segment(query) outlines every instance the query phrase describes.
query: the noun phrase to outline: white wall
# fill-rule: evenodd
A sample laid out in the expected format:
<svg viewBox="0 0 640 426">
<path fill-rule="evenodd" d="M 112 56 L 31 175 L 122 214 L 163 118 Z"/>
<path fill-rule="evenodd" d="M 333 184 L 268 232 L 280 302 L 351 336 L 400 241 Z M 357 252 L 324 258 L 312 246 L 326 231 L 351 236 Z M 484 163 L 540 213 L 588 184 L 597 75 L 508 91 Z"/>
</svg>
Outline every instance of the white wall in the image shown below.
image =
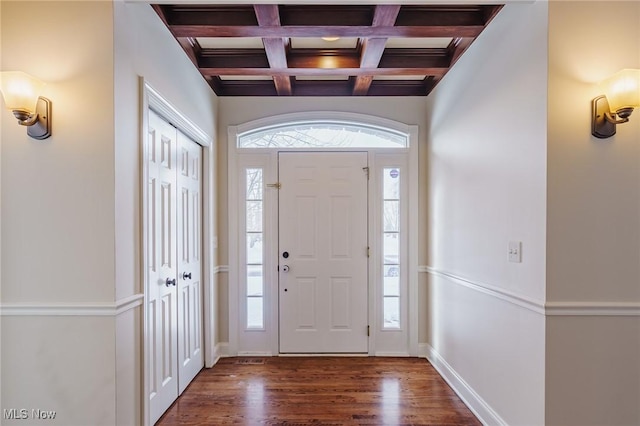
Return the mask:
<svg viewBox="0 0 640 426">
<path fill-rule="evenodd" d="M 547 301 L 552 306 L 582 306 L 582 316 L 554 316 L 547 319 L 546 422 L 550 425 L 623 425 L 640 424 L 640 232 L 640 111 L 634 112 L 629 123 L 617 126 L 617 134 L 610 139 L 600 140 L 590 135 L 590 99 L 601 94 L 596 83 L 623 68 L 640 68 L 640 2 L 597 1 L 571 2 L 554 1 L 549 4 L 549 47 L 548 184 Z M 627 316 L 598 316 L 592 306 L 621 305 L 635 306 L 635 314 Z"/>
<path fill-rule="evenodd" d="M 142 423 L 141 308 L 118 310 L 129 297 L 139 295 L 142 290 L 140 279 L 140 76 L 144 76 L 171 103 L 211 136 L 215 135 L 216 98 L 149 5 L 107 1 L 81 2 L 18 2 L 1 1 L 2 70 L 21 69 L 48 82 L 43 94 L 53 101 L 53 136 L 43 142 L 27 138 L 25 129 L 17 125 L 10 112 L 2 108 L 1 149 L 2 284 L 1 408 L 37 408 L 57 411 L 56 419 L 48 424 L 75 425 L 130 425 Z M 215 146 L 207 150 L 208 160 L 215 162 Z M 213 182 L 208 182 L 213 199 Z"/>
<path fill-rule="evenodd" d="M 80 5 L 41 3 L 31 3 L 27 9 L 18 1 L 3 1 L 2 44 L 2 70 L 18 69 L 32 74 L 47 83 L 43 95 L 53 101 L 53 136 L 45 141 L 31 140 L 3 106 L 1 112 L 4 121 L 2 141 L 3 204 L 3 301 L 20 302 L 47 301 L 113 301 L 113 263 L 113 199 L 103 195 L 113 192 L 114 181 L 112 49 L 112 23 L 104 18 L 112 11 L 109 3 Z M 57 24 L 69 20 L 78 22 L 72 27 Z M 56 55 L 65 51 L 64 61 Z M 89 246 L 95 247 L 91 254 L 85 249 Z M 96 49 L 104 54 L 93 56 Z"/>
<path fill-rule="evenodd" d="M 506 5 L 427 99 L 429 120 L 428 139 L 429 152 L 428 175 L 428 263 L 430 270 L 428 282 L 429 316 L 428 356 L 485 422 L 490 424 L 537 425 L 544 423 L 544 318 L 545 280 L 547 64 L 547 2 Z M 508 263 L 508 241 L 522 241 L 523 263 Z"/>
<path fill-rule="evenodd" d="M 113 44 L 112 7 L 110 2 L 28 2 L 1 1 L 2 70 L 23 70 L 47 82 L 43 95 L 51 99 L 53 135 L 45 141 L 32 140 L 2 105 L 2 180 L 2 330 L 2 393 L 1 408 L 15 408 L 57 410 L 57 417 L 50 424 L 73 425 L 106 425 L 115 423 L 115 350 L 113 318 L 108 316 L 5 316 L 5 308 L 25 304 L 54 307 L 114 303 L 114 247 Z M 25 420 L 5 423 L 31 424 Z"/>
<path fill-rule="evenodd" d="M 423 130 L 426 124 L 425 120 L 426 114 L 424 98 L 418 97 L 351 97 L 347 98 L 335 97 L 283 97 L 279 98 L 267 97 L 236 97 L 230 98 L 220 97 L 218 137 L 219 141 L 218 159 L 219 205 L 218 211 L 219 243 L 219 262 L 224 265 L 228 264 L 228 219 L 227 202 L 228 198 L 227 163 L 228 146 L 236 141 L 227 141 L 227 128 L 231 125 L 237 125 L 261 118 L 296 112 L 315 111 L 342 111 L 373 115 L 409 124 L 417 124 L 420 128 L 419 151 L 421 155 L 426 142 Z M 228 342 L 228 274 L 222 273 L 219 278 L 220 289 L 218 302 L 219 316 L 219 342 Z M 418 231 L 424 236 L 425 227 Z M 422 210 L 421 214 L 424 218 L 426 212 Z M 424 256 L 419 258 L 422 263 Z"/>
</svg>

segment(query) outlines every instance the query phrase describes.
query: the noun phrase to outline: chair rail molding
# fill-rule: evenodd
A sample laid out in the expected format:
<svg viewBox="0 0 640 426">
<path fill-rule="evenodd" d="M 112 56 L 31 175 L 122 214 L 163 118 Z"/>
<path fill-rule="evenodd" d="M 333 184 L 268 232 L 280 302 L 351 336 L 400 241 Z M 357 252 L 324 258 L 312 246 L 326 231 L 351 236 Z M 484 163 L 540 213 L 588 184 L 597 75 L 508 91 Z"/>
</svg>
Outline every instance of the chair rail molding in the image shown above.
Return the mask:
<svg viewBox="0 0 640 426">
<path fill-rule="evenodd" d="M 139 293 L 113 302 L 91 303 L 40 303 L 36 302 L 32 303 L 0 303 L 0 316 L 116 316 L 142 305 L 143 301 L 143 294 Z"/>
<path fill-rule="evenodd" d="M 430 266 L 419 266 L 419 272 L 428 273 L 435 276 L 442 277 L 452 282 L 507 302 L 529 310 L 536 313 L 543 315 L 545 314 L 545 307 L 544 302 L 540 301 L 521 295 L 504 290 L 492 285 L 472 280 L 468 278 L 459 276 L 452 273 L 436 269 Z"/>
<path fill-rule="evenodd" d="M 219 265 L 213 268 L 213 270 L 214 274 L 223 273 L 228 273 L 229 271 L 229 265 Z"/>
<path fill-rule="evenodd" d="M 552 301 L 545 304 L 545 311 L 547 316 L 640 316 L 640 302 L 620 302 L 598 301 L 594 302 L 576 301 Z"/>
<path fill-rule="evenodd" d="M 520 295 L 506 291 L 490 284 L 479 282 L 425 265 L 421 265 L 417 268 L 419 273 L 426 273 L 444 278 L 451 282 L 502 300 L 546 316 L 640 316 L 640 301 L 634 302 L 606 301 L 549 301 L 543 302 Z"/>
</svg>

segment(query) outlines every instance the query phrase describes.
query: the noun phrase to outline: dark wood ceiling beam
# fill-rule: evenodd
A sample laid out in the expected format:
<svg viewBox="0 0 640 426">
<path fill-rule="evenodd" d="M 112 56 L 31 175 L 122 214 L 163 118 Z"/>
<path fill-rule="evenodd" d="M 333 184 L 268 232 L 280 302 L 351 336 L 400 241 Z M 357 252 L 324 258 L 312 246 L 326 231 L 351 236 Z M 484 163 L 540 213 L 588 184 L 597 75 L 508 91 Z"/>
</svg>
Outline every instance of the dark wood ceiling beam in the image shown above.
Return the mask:
<svg viewBox="0 0 640 426">
<path fill-rule="evenodd" d="M 484 26 L 486 21 L 485 10 L 482 6 L 467 5 L 465 6 L 436 6 L 414 5 L 405 5 L 402 6 L 395 23 L 399 26 L 417 26 L 421 25 L 432 26 L 436 26 L 440 25 L 447 26 Z"/>
<path fill-rule="evenodd" d="M 294 88 L 294 94 L 297 96 L 351 96 L 351 83 L 347 80 L 341 80 L 339 81 L 296 81 Z"/>
<path fill-rule="evenodd" d="M 286 38 L 279 38 L 263 38 L 263 44 L 271 69 L 287 69 L 286 44 Z M 254 5 L 254 10 L 259 26 L 280 26 L 279 10 L 277 5 Z M 284 75 L 273 76 L 273 81 L 275 85 L 278 95 L 285 96 L 290 96 L 292 93 L 291 78 Z"/>
<path fill-rule="evenodd" d="M 352 94 L 356 96 L 363 96 L 367 95 L 369 89 L 372 83 L 373 79 L 373 75 L 361 75 L 356 77 L 353 87 Z"/>
<path fill-rule="evenodd" d="M 298 25 L 315 26 L 340 25 L 347 26 L 367 26 L 371 25 L 374 13 L 374 7 L 369 5 L 281 5 L 280 9 L 281 25 L 286 26 Z"/>
<path fill-rule="evenodd" d="M 343 76 L 347 75 L 351 76 L 402 75 L 409 75 L 413 76 L 417 75 L 442 76 L 447 72 L 448 68 L 444 67 L 420 68 L 388 68 L 366 69 L 356 67 L 354 68 L 328 68 L 324 69 L 308 68 L 289 68 L 280 70 L 276 70 L 268 68 L 231 68 L 227 67 L 223 68 L 211 68 L 201 67 L 199 70 L 203 76 L 320 76 Z"/>
<path fill-rule="evenodd" d="M 198 67 L 198 58 L 201 52 L 201 48 L 199 44 L 196 39 L 187 37 L 177 37 L 176 39 L 183 49 L 189 58 L 196 67 Z"/>
<path fill-rule="evenodd" d="M 391 80 L 374 80 L 371 85 L 367 94 L 370 96 L 426 96 L 430 92 L 430 88 L 426 86 L 423 80 L 399 80 L 395 81 Z"/>
<path fill-rule="evenodd" d="M 198 58 L 199 68 L 263 68 L 268 69 L 270 65 L 267 55 L 263 49 L 203 49 Z"/>
<path fill-rule="evenodd" d="M 195 38 L 189 37 L 178 37 L 174 35 L 174 36 L 185 52 L 194 65 L 198 68 L 198 57 L 200 53 L 201 49 L 199 44 Z M 168 22 L 168 19 L 165 13 L 165 7 L 157 4 L 153 4 L 152 7 L 164 24 L 171 30 L 171 28 Z"/>
<path fill-rule="evenodd" d="M 491 5 L 489 6 L 484 6 L 484 19 L 485 21 L 484 26 L 488 25 L 499 12 L 503 7 L 503 5 Z"/>
<path fill-rule="evenodd" d="M 263 43 L 268 61 L 272 70 L 276 70 L 287 69 L 287 62 L 284 39 L 280 38 L 263 38 Z M 278 94 L 282 96 L 289 96 L 292 94 L 291 79 L 285 75 L 274 75 L 273 80 Z"/>
<path fill-rule="evenodd" d="M 222 26 L 226 25 L 231 26 L 254 26 L 259 25 L 252 5 L 237 5 L 233 6 L 219 5 L 152 5 L 157 13 L 160 9 L 170 25 L 201 25 Z"/>
<path fill-rule="evenodd" d="M 382 38 L 401 37 L 477 37 L 483 29 L 483 25 L 457 26 L 438 25 L 430 26 L 423 25 L 417 26 L 390 26 L 382 27 L 360 26 L 320 26 L 316 27 L 302 26 L 234 26 L 180 25 L 171 24 L 170 28 L 176 37 L 250 37 L 273 38 L 304 37 L 321 37 L 325 36 Z"/>
<path fill-rule="evenodd" d="M 205 76 L 206 81 L 208 82 L 210 86 L 217 95 L 222 95 L 223 91 L 222 81 L 221 80 L 218 76 Z"/>
<path fill-rule="evenodd" d="M 331 50 L 319 49 L 292 49 L 289 53 L 287 62 L 288 68 L 316 68 L 320 69 L 361 68 L 361 61 L 358 52 L 352 49 L 335 49 Z M 373 69 L 377 66 L 381 68 L 449 68 L 451 51 L 447 49 L 385 49 L 378 64 L 362 68 Z M 200 54 L 198 60 L 200 68 L 270 68 L 270 63 L 262 49 L 203 49 Z M 285 69 L 280 67 L 275 70 Z"/>
<path fill-rule="evenodd" d="M 432 89 L 432 85 L 425 85 L 422 80 L 414 81 L 376 81 L 374 80 L 370 88 L 368 95 L 373 96 L 425 96 Z M 298 96 L 351 96 L 351 83 L 346 80 L 343 81 L 297 81 L 293 88 L 293 95 Z M 221 96 L 276 96 L 276 91 L 272 81 L 248 82 L 243 81 L 227 82 L 223 82 L 223 88 L 219 94 Z"/>
<path fill-rule="evenodd" d="M 425 96 L 429 93 L 501 9 L 501 5 L 310 5 L 151 5 L 169 29 L 212 88 L 220 96 L 275 96 L 279 94 L 289 94 L 299 96 L 347 96 L 355 94 L 374 96 Z M 289 37 L 319 37 L 323 36 L 354 37 L 361 39 L 357 49 L 290 49 Z M 198 37 L 258 37 L 263 39 L 264 49 L 202 49 L 198 41 Z M 405 38 L 420 37 L 450 37 L 452 41 L 446 49 L 385 49 L 387 39 L 393 37 Z M 417 80 L 376 80 L 376 75 L 397 76 L 411 75 L 426 76 Z M 350 79 L 330 80 L 296 80 L 295 76 L 348 76 Z M 233 76 L 263 76 L 271 78 L 263 80 L 228 79 Z"/>
<path fill-rule="evenodd" d="M 450 57 L 446 49 L 386 49 L 378 65 L 379 68 L 439 68 L 448 69 L 450 65 Z"/>
<path fill-rule="evenodd" d="M 377 7 L 362 5 L 281 5 L 279 9 L 280 25 L 286 27 L 370 27 L 374 21 Z M 453 5 L 449 6 L 427 5 L 402 5 L 397 15 L 396 26 L 484 26 L 499 10 L 500 6 Z M 257 26 L 257 18 L 251 6 L 243 5 L 157 5 L 153 7 L 165 16 L 168 25 L 183 26 Z M 263 5 L 269 7 L 279 8 L 274 5 Z M 394 7 L 388 4 L 381 7 Z"/>
<path fill-rule="evenodd" d="M 362 50 L 360 64 L 360 68 L 376 68 L 381 60 L 387 40 L 387 38 L 365 38 L 362 42 Z M 372 23 L 372 27 L 390 26 L 394 25 L 400 9 L 400 5 L 376 5 Z M 366 95 L 369 88 L 373 80 L 373 76 L 358 76 L 354 84 L 353 95 L 360 96 Z"/>
<path fill-rule="evenodd" d="M 462 55 L 470 46 L 474 40 L 473 38 L 454 38 L 451 42 L 448 47 L 450 58 L 450 67 L 452 67 Z"/>
<path fill-rule="evenodd" d="M 360 66 L 363 68 L 373 68 L 377 67 L 381 59 L 385 49 L 387 38 L 369 38 L 363 40 L 362 45 L 362 51 L 360 61 Z"/>
<path fill-rule="evenodd" d="M 289 51 L 289 68 L 311 68 L 328 69 L 351 68 L 356 68 L 360 67 L 360 60 L 358 52 L 352 49 L 338 50 L 302 49 L 297 49 Z"/>
<path fill-rule="evenodd" d="M 167 18 L 165 10 L 166 10 L 166 7 L 156 4 L 152 4 L 151 6 L 158 15 L 162 22 L 168 27 L 170 27 L 170 24 Z"/>
<path fill-rule="evenodd" d="M 215 92 L 220 96 L 276 96 L 277 92 L 273 81 L 269 80 L 251 81 L 229 81 L 221 80 L 222 83 L 220 92 Z"/>
<path fill-rule="evenodd" d="M 373 27 L 377 27 L 394 26 L 401 7 L 400 5 L 376 5 L 375 8 L 372 24 Z"/>
</svg>

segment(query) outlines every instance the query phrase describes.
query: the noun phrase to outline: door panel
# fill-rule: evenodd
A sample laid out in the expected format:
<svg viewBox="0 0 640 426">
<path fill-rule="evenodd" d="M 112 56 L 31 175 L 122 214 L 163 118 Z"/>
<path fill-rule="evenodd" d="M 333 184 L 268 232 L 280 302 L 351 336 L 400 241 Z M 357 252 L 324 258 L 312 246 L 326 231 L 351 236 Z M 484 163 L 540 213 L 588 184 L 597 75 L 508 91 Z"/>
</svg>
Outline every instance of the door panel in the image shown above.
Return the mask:
<svg viewBox="0 0 640 426">
<path fill-rule="evenodd" d="M 201 189 L 201 148 L 154 112 L 149 110 L 148 161 L 148 215 L 147 219 L 148 290 L 149 372 L 149 386 L 150 422 L 155 423 L 195 376 L 203 366 L 202 335 L 201 240 Z"/>
<path fill-rule="evenodd" d="M 179 393 L 182 393 L 187 386 L 204 365 L 202 345 L 202 299 L 200 245 L 201 216 L 200 212 L 201 182 L 201 147 L 177 130 L 179 151 L 179 170 L 177 182 L 180 203 L 177 234 L 178 238 L 178 303 L 179 309 L 178 324 L 178 338 Z"/>
<path fill-rule="evenodd" d="M 285 353 L 360 353 L 368 351 L 367 323 L 368 287 L 367 264 L 367 172 L 367 153 L 279 153 L 279 180 L 282 185 L 279 195 L 279 221 L 280 271 L 279 275 L 280 297 L 280 352 Z M 284 251 L 290 252 L 288 259 L 281 256 Z"/>
<path fill-rule="evenodd" d="M 147 205 L 148 209 L 147 225 L 148 247 L 148 304 L 147 308 L 149 337 L 150 363 L 149 377 L 150 381 L 150 421 L 154 423 L 178 396 L 178 373 L 176 359 L 177 352 L 176 315 L 177 310 L 175 286 L 171 284 L 177 277 L 177 266 L 175 261 L 176 233 L 175 221 L 176 215 L 175 193 L 177 145 L 175 129 L 150 110 L 149 113 L 149 132 L 147 141 L 149 157 L 148 167 L 149 181 Z"/>
</svg>

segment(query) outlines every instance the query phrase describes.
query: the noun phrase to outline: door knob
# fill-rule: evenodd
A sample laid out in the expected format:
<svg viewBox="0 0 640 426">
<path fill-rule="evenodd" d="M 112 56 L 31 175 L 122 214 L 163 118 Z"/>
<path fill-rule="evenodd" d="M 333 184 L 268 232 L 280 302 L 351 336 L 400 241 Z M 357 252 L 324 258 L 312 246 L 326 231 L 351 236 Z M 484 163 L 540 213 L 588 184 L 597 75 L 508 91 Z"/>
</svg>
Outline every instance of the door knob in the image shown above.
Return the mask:
<svg viewBox="0 0 640 426">
<path fill-rule="evenodd" d="M 171 285 L 176 286 L 176 281 L 175 277 L 174 279 L 167 278 L 165 283 L 168 288 Z"/>
<path fill-rule="evenodd" d="M 192 278 L 192 274 L 190 273 L 186 273 L 185 271 L 182 276 L 183 280 L 190 279 Z"/>
<path fill-rule="evenodd" d="M 290 269 L 291 268 L 287 265 L 283 265 L 282 269 L 284 273 L 285 272 L 288 272 Z"/>
</svg>

